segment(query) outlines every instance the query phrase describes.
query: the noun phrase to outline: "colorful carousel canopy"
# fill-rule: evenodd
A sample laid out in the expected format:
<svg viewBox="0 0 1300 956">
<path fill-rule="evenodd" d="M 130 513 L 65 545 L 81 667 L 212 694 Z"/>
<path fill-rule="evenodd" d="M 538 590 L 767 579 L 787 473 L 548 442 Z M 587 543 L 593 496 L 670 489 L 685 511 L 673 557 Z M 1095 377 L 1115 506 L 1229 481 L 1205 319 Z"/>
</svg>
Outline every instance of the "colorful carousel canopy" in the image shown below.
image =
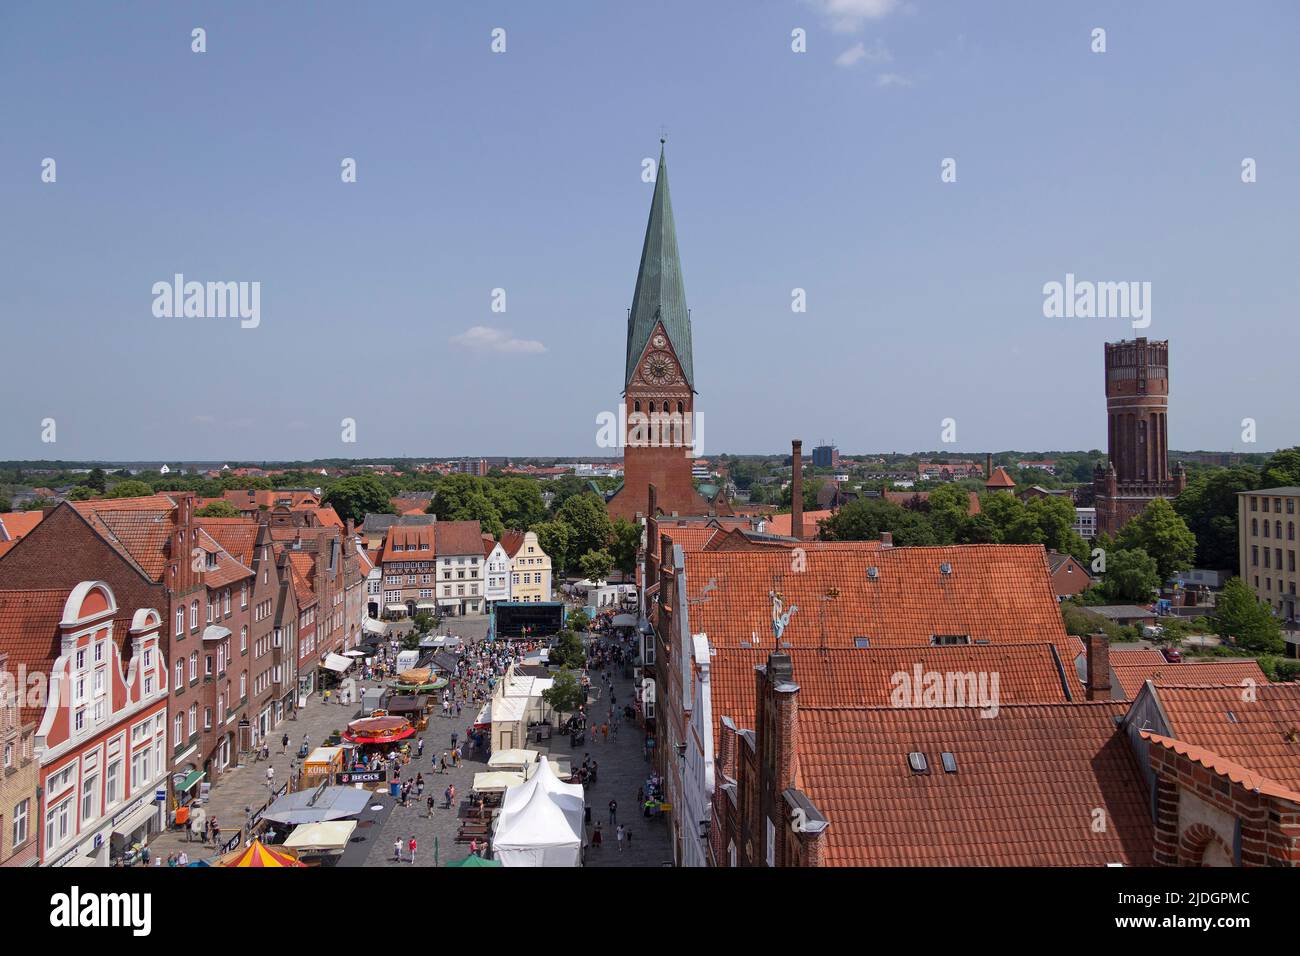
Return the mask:
<svg viewBox="0 0 1300 956">
<path fill-rule="evenodd" d="M 256 839 L 249 847 L 235 852 L 232 856 L 220 864 L 225 867 L 305 867 L 305 865 L 290 855 L 272 850 Z"/>
<path fill-rule="evenodd" d="M 394 716 L 379 716 L 359 719 L 350 723 L 346 732 L 342 735 L 345 739 L 357 744 L 375 744 L 390 743 L 406 739 L 414 734 L 414 729 L 405 718 Z"/>
</svg>

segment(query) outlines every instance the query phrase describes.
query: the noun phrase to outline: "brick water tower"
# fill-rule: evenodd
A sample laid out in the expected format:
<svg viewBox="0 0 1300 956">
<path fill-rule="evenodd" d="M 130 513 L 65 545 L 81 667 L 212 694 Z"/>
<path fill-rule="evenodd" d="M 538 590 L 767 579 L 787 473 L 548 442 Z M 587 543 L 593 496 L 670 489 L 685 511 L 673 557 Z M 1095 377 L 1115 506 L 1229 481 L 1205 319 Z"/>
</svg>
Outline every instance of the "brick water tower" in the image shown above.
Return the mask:
<svg viewBox="0 0 1300 956">
<path fill-rule="evenodd" d="M 1167 426 L 1169 383 L 1168 342 L 1140 338 L 1104 344 L 1108 424 L 1108 466 L 1094 470 L 1094 492 L 1096 500 L 1098 533 L 1113 534 L 1144 509 L 1156 497 L 1174 498 L 1185 488 L 1186 478 L 1181 465 L 1171 474 L 1168 462 L 1168 431 Z"/>
</svg>

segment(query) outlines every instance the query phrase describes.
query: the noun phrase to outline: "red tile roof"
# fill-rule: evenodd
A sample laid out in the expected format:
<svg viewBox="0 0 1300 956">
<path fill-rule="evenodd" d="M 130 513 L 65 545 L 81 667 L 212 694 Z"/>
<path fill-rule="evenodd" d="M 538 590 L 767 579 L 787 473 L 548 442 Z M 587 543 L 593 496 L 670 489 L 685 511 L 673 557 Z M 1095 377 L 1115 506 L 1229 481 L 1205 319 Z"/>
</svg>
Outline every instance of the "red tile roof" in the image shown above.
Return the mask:
<svg viewBox="0 0 1300 956">
<path fill-rule="evenodd" d="M 167 495 L 153 495 L 136 498 L 106 499 L 69 503 L 98 534 L 153 581 L 160 581 L 166 569 L 171 535 L 176 528 L 176 502 Z"/>
<path fill-rule="evenodd" d="M 525 537 L 524 532 L 516 531 L 505 531 L 500 539 L 503 549 L 508 557 L 513 559 L 523 545 Z"/>
<path fill-rule="evenodd" d="M 672 527 L 661 529 L 662 533 L 668 535 L 673 544 L 682 546 L 684 552 L 696 552 L 704 550 L 705 546 L 714 540 L 717 536 L 726 534 L 719 529 L 707 526 L 693 526 L 689 527 Z"/>
<path fill-rule="evenodd" d="M 196 545 L 207 553 L 216 555 L 216 566 L 205 566 L 202 579 L 206 587 L 219 589 L 226 587 L 242 579 L 252 577 L 253 573 L 250 567 L 245 566 L 228 553 L 207 530 L 199 530 Z"/>
<path fill-rule="evenodd" d="M 259 527 L 258 522 L 250 518 L 236 517 L 238 518 L 205 518 L 195 519 L 195 524 L 210 535 L 224 550 L 241 563 L 250 568 L 255 557 L 255 548 Z"/>
<path fill-rule="evenodd" d="M 1158 666 L 1165 663 L 1165 659 L 1159 650 L 1152 648 L 1119 648 L 1112 646 L 1109 650 L 1109 661 L 1112 667 L 1145 665 Z"/>
<path fill-rule="evenodd" d="M 1190 661 L 1170 664 L 1162 659 L 1159 663 L 1151 663 L 1111 666 L 1118 688 L 1111 688 L 1130 700 L 1135 698 L 1145 682 L 1151 680 L 1157 683 L 1189 686 L 1242 684 L 1248 680 L 1259 686 L 1270 682 L 1255 660 L 1236 660 Z"/>
<path fill-rule="evenodd" d="M 432 527 L 436 532 L 436 554 L 441 555 L 470 555 L 482 553 L 481 537 L 482 533 L 480 522 L 476 520 L 458 520 L 454 521 L 438 521 Z"/>
<path fill-rule="evenodd" d="M 310 554 L 303 552 L 290 552 L 289 558 L 292 582 L 300 611 L 316 603 L 318 599 L 313 587 L 316 567 L 314 557 Z"/>
<path fill-rule="evenodd" d="M 383 546 L 381 561 L 431 561 L 435 556 L 435 530 L 437 525 L 395 525 L 388 529 Z"/>
<path fill-rule="evenodd" d="M 1295 789 L 1224 758 L 1204 748 L 1147 731 L 1140 731 L 1140 736 L 1156 745 L 1185 756 L 1216 774 L 1248 789 L 1300 804 L 1300 792 Z"/>
<path fill-rule="evenodd" d="M 1126 737 L 1114 724 L 1126 705 L 1113 702 L 1007 706 L 992 720 L 969 708 L 808 708 L 799 711 L 798 785 L 829 820 L 824 862 L 832 866 L 946 865 L 1055 866 L 1152 865 L 1153 831 L 1144 781 Z M 924 752 L 930 772 L 918 775 L 909 768 L 908 753 Z M 955 755 L 956 773 L 946 772 L 941 762 L 944 751 Z M 1098 808 L 1104 811 L 1106 827 L 1099 833 L 1093 825 Z"/>
<path fill-rule="evenodd" d="M 1168 720 L 1172 737 L 1274 780 L 1293 790 L 1300 790 L 1300 683 L 1264 684 L 1248 689 L 1241 686 L 1199 687 L 1156 683 L 1154 687 L 1156 697 Z"/>
<path fill-rule="evenodd" d="M 998 466 L 994 470 L 991 476 L 986 482 L 986 488 L 1015 488 L 1015 483 L 1006 471 L 1004 467 Z"/>
<path fill-rule="evenodd" d="M 1052 642 L 1063 648 L 1063 659 L 1071 649 L 1040 545 L 959 545 L 944 547 L 894 547 L 871 552 L 808 550 L 803 571 L 793 570 L 790 551 L 698 552 L 685 555 L 691 633 L 705 632 L 716 647 L 737 646 L 744 641 L 772 649 L 770 590 L 778 581 L 786 609 L 798 605 L 782 637 L 794 647 L 853 647 L 855 637 L 869 637 L 873 646 L 927 646 L 935 635 L 962 635 L 996 644 Z M 878 570 L 874 580 L 867 576 L 871 566 Z M 940 573 L 943 564 L 950 565 L 950 574 Z"/>
<path fill-rule="evenodd" d="M 790 513 L 774 514 L 764 522 L 764 533 L 787 536 L 792 535 L 793 517 Z M 803 532 L 805 536 L 812 537 L 816 535 L 820 522 L 832 516 L 834 512 L 830 510 L 814 510 L 803 512 Z"/>
<path fill-rule="evenodd" d="M 1082 698 L 1072 661 L 1063 667 L 1052 643 L 1039 644 L 844 648 L 787 648 L 794 667 L 795 681 L 800 687 L 799 707 L 892 706 L 897 673 L 913 678 L 918 664 L 924 673 L 987 675 L 985 688 L 994 691 L 991 675 L 997 674 L 996 697 L 989 696 L 998 706 L 1035 703 L 1063 703 Z M 771 649 L 717 648 L 710 661 L 711 706 L 716 744 L 719 738 L 721 717 L 730 717 L 739 728 L 752 727 L 755 716 L 755 666 L 765 664 Z"/>
<path fill-rule="evenodd" d="M 0 590 L 0 652 L 8 655 L 6 668 L 13 680 L 18 682 L 21 674 L 48 674 L 61 649 L 59 625 L 70 589 Z M 45 705 L 19 707 L 20 721 L 24 723 L 40 720 Z M 24 703 L 29 703 L 25 684 L 12 688 Z"/>
<path fill-rule="evenodd" d="M 0 542 L 15 541 L 30 532 L 40 521 L 44 516 L 44 511 L 38 509 L 32 511 L 0 513 Z"/>
</svg>

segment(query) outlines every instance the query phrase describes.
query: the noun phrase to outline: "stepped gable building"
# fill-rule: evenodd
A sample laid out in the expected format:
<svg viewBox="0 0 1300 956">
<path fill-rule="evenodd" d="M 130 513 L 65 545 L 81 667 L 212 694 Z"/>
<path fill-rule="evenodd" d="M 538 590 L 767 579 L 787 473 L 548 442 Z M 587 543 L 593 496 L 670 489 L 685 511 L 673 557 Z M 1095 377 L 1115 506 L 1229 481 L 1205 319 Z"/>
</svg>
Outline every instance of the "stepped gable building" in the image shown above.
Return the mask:
<svg viewBox="0 0 1300 956">
<path fill-rule="evenodd" d="M 664 153 L 661 145 L 657 177 L 628 324 L 623 396 L 627 418 L 624 459 L 624 482 L 608 503 L 609 515 L 632 520 L 643 512 L 650 483 L 656 485 L 663 513 L 684 515 L 731 514 L 730 508 L 721 493 L 711 501 L 697 492 L 692 481 L 695 383 L 690 314 L 687 308 Z"/>
<path fill-rule="evenodd" d="M 1174 498 L 1186 487 L 1186 476 L 1180 463 L 1171 475 L 1168 460 L 1167 418 L 1169 387 L 1168 342 L 1138 338 L 1105 344 L 1105 363 L 1109 465 L 1095 469 L 1093 481 L 1098 533 L 1114 534 L 1157 497 Z"/>
</svg>

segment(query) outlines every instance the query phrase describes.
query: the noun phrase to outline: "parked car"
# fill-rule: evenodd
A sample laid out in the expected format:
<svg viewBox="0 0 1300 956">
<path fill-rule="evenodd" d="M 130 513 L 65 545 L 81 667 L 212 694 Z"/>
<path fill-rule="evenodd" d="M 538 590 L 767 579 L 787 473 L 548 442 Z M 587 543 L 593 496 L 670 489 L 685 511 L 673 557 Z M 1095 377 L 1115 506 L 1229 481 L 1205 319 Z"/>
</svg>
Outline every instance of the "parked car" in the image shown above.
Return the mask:
<svg viewBox="0 0 1300 956">
<path fill-rule="evenodd" d="M 1161 652 L 1167 662 L 1174 663 L 1181 663 L 1182 659 L 1180 651 L 1174 648 L 1162 648 Z"/>
</svg>

